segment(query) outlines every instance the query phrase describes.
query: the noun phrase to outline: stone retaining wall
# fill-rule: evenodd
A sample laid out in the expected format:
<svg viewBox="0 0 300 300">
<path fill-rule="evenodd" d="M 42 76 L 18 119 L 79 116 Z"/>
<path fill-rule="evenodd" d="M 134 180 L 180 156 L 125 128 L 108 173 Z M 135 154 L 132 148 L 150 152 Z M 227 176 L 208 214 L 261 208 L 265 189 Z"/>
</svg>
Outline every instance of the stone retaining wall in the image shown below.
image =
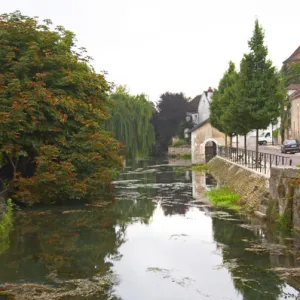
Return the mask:
<svg viewBox="0 0 300 300">
<path fill-rule="evenodd" d="M 300 185 L 297 180 L 300 176 L 300 170 L 294 167 L 272 167 L 271 170 L 270 178 L 260 173 L 246 168 L 242 166 L 226 160 L 220 157 L 216 156 L 207 164 L 212 174 L 218 181 L 231 187 L 242 196 L 245 202 L 245 208 L 250 212 L 254 212 L 266 217 L 276 219 L 283 216 L 290 225 L 292 227 L 300 232 Z"/>
<path fill-rule="evenodd" d="M 300 209 L 300 186 L 298 182 L 299 173 L 299 169 L 292 167 L 284 167 L 286 168 L 278 167 L 274 167 L 271 169 L 270 184 L 270 189 L 271 197 L 276 200 L 276 209 L 280 215 L 285 215 L 287 219 L 293 224 L 294 229 L 300 232 L 300 217 L 299 213 Z"/>
<path fill-rule="evenodd" d="M 267 202 L 270 197 L 269 186 L 269 182 L 268 177 L 264 175 L 253 171 L 244 167 L 228 161 L 220 157 L 216 156 L 208 163 L 209 169 L 214 177 L 223 184 L 225 184 L 229 186 L 242 196 L 245 202 L 245 208 L 250 212 L 258 211 L 265 214 L 267 210 Z"/>
<path fill-rule="evenodd" d="M 168 147 L 168 155 L 191 155 L 191 147 L 189 146 L 183 146 L 179 147 Z"/>
</svg>

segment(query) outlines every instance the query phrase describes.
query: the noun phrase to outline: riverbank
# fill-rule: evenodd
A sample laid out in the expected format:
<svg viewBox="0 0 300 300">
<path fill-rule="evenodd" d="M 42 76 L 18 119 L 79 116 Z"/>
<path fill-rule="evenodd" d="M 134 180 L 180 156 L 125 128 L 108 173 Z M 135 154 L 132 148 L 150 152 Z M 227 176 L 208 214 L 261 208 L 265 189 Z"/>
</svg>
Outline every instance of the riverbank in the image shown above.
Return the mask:
<svg viewBox="0 0 300 300">
<path fill-rule="evenodd" d="M 300 218 L 299 214 L 300 202 L 300 187 L 298 183 L 299 173 L 298 169 L 291 167 L 280 168 L 276 167 L 271 168 L 271 173 L 270 177 L 263 174 L 226 160 L 220 157 L 215 157 L 208 163 L 208 167 L 213 176 L 222 184 L 230 187 L 236 192 L 242 196 L 240 203 L 244 210 L 248 213 L 252 213 L 261 218 L 265 218 L 270 221 L 278 223 L 282 228 L 287 230 L 292 229 L 300 231 Z"/>
</svg>

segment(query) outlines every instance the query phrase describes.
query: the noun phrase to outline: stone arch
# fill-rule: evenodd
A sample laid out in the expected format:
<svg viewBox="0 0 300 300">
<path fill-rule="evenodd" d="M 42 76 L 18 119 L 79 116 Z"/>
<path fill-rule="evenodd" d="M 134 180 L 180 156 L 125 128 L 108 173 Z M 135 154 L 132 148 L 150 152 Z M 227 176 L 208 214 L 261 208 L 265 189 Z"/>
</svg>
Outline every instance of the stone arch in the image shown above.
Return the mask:
<svg viewBox="0 0 300 300">
<path fill-rule="evenodd" d="M 207 138 L 203 143 L 203 156 L 205 159 L 206 164 L 209 160 L 210 160 L 215 156 L 217 155 L 217 149 L 218 143 L 215 139 L 211 138 Z"/>
</svg>

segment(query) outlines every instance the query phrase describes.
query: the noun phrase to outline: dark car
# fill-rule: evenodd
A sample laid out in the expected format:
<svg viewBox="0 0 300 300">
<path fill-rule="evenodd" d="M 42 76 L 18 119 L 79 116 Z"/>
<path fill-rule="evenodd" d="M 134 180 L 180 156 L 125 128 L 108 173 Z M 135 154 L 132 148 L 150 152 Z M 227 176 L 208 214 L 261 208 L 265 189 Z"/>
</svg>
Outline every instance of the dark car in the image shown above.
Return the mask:
<svg viewBox="0 0 300 300">
<path fill-rule="evenodd" d="M 284 141 L 281 147 L 281 153 L 289 153 L 287 152 L 293 153 L 300 152 L 300 146 L 299 142 L 295 139 L 288 139 Z"/>
</svg>

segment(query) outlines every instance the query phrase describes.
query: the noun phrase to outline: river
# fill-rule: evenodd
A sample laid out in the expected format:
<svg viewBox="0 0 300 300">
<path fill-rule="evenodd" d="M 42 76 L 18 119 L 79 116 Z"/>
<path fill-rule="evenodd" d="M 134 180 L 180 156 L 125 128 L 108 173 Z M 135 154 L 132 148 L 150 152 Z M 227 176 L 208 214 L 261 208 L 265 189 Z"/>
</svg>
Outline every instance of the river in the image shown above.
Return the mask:
<svg viewBox="0 0 300 300">
<path fill-rule="evenodd" d="M 175 161 L 140 160 L 126 167 L 115 184 L 116 190 L 107 205 L 52 206 L 19 210 L 15 214 L 14 229 L 10 235 L 8 249 L 0 255 L 0 299 L 73 299 L 77 300 L 90 299 L 154 300 L 243 299 L 255 300 L 260 299 L 299 299 L 297 290 L 300 286 L 300 239 L 291 235 L 285 235 L 257 220 L 242 216 L 233 211 L 212 207 L 206 198 L 205 192 L 218 184 L 211 175 L 192 171 Z"/>
</svg>

